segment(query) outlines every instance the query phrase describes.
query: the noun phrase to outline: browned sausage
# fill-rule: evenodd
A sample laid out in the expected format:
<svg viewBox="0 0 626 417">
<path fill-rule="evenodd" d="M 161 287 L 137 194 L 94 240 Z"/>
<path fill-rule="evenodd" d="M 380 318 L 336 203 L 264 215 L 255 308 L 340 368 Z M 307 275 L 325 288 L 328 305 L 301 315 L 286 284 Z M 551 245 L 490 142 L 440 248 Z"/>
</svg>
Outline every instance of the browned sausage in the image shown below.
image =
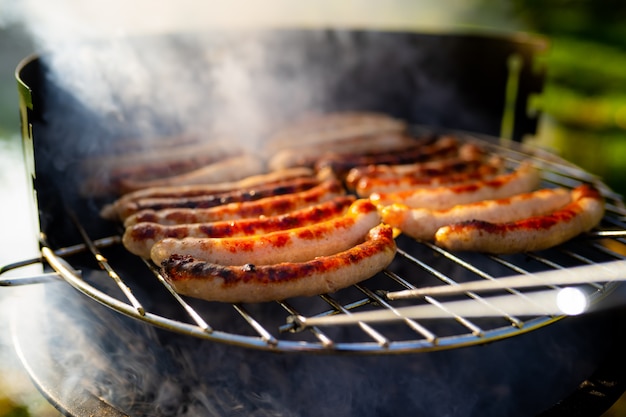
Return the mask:
<svg viewBox="0 0 626 417">
<path fill-rule="evenodd" d="M 126 147 L 123 152 L 119 150 L 115 154 L 93 157 L 87 157 L 82 160 L 79 168 L 84 179 L 81 183 L 80 188 L 81 194 L 88 196 L 110 194 L 118 194 L 122 192 L 122 182 L 129 180 L 140 182 L 182 174 L 233 156 L 242 152 L 229 146 L 212 141 L 200 143 L 196 141 L 191 142 L 183 137 L 172 137 L 167 147 L 152 146 L 148 148 L 128 149 L 138 143 L 145 144 L 145 141 L 123 141 Z M 177 142 L 177 146 L 170 145 Z"/>
<path fill-rule="evenodd" d="M 481 180 L 485 181 L 504 171 L 504 165 L 501 159 L 498 158 L 488 163 L 472 165 L 470 164 L 466 165 L 466 171 L 456 172 L 452 173 L 448 172 L 432 173 L 428 176 L 424 175 L 420 176 L 407 175 L 398 177 L 382 178 L 362 178 L 356 185 L 355 190 L 358 195 L 362 197 L 368 197 L 374 193 L 386 193 L 407 190 L 414 190 L 418 188 L 455 185 Z"/>
<path fill-rule="evenodd" d="M 202 184 L 170 186 L 150 187 L 127 193 L 116 200 L 114 204 L 122 204 L 126 202 L 146 198 L 170 198 L 191 197 L 245 189 L 266 185 L 274 184 L 297 178 L 310 177 L 315 176 L 313 169 L 302 167 L 298 167 L 289 169 L 269 172 L 269 173 L 252 176 L 236 181 Z"/>
<path fill-rule="evenodd" d="M 119 219 L 123 220 L 135 213 L 140 211 L 149 209 L 157 211 L 167 208 L 199 208 L 197 209 L 209 208 L 234 202 L 252 201 L 271 196 L 289 194 L 295 193 L 309 189 L 319 184 L 319 181 L 314 177 L 304 177 L 267 185 L 263 185 L 255 188 L 203 195 L 177 198 L 171 197 L 149 198 L 144 198 L 127 201 L 114 205 L 115 213 Z M 111 212 L 106 211 L 110 206 L 101 211 L 101 215 L 106 216 L 111 216 Z"/>
<path fill-rule="evenodd" d="M 433 161 L 406 163 L 408 164 L 382 164 L 359 166 L 351 169 L 346 176 L 345 180 L 346 184 L 349 188 L 354 189 L 359 181 L 364 178 L 382 179 L 383 178 L 396 178 L 406 176 L 422 177 L 424 176 L 429 177 L 455 173 L 466 172 L 485 162 L 486 154 L 484 150 L 475 144 L 469 143 L 464 143 L 459 148 L 458 153 L 449 158 L 439 159 Z"/>
<path fill-rule="evenodd" d="M 516 171 L 500 175 L 488 180 L 481 180 L 460 185 L 444 186 L 401 191 L 389 193 L 374 193 L 369 197 L 376 205 L 385 206 L 400 203 L 413 208 L 424 208 L 438 210 L 450 208 L 456 205 L 491 199 L 506 198 L 521 193 L 529 192 L 536 188 L 540 181 L 539 171 L 528 161 L 524 161 L 519 166 Z"/>
<path fill-rule="evenodd" d="M 401 120 L 383 113 L 360 111 L 343 111 L 323 114 L 310 115 L 283 126 L 273 133 L 266 142 L 267 149 L 273 151 L 297 147 L 307 147 L 331 144 L 338 141 L 358 137 L 394 132 L 404 132 L 407 128 L 407 123 Z"/>
<path fill-rule="evenodd" d="M 165 278 L 178 293 L 206 300 L 228 302 L 263 302 L 301 296 L 309 296 L 333 292 L 369 278 L 389 265 L 395 256 L 396 246 L 390 226 L 380 224 L 369 231 L 364 242 L 354 246 L 347 250 L 333 255 L 318 257 L 305 262 L 297 263 L 289 262 L 272 265 L 259 265 L 227 266 L 195 260 L 192 256 L 173 255 L 160 265 Z"/>
<path fill-rule="evenodd" d="M 319 159 L 315 166 L 317 171 L 327 168 L 331 169 L 339 178 L 345 178 L 349 171 L 355 167 L 362 166 L 384 164 L 402 164 L 420 162 L 431 160 L 442 159 L 458 154 L 459 148 L 459 142 L 454 137 L 448 136 L 444 136 L 439 138 L 433 143 L 425 145 L 419 144 L 409 149 L 391 152 L 384 150 L 377 152 L 364 155 L 360 154 L 342 154 L 330 155 Z"/>
<path fill-rule="evenodd" d="M 274 170 L 280 170 L 298 166 L 313 167 L 317 161 L 324 158 L 329 155 L 343 154 L 360 155 L 383 151 L 390 152 L 397 152 L 411 148 L 416 146 L 418 142 L 410 136 L 403 133 L 395 132 L 390 132 L 342 140 L 340 141 L 307 147 L 289 148 L 278 151 L 269 158 L 268 165 L 269 169 Z"/>
<path fill-rule="evenodd" d="M 327 180 L 308 190 L 290 194 L 268 197 L 253 201 L 232 203 L 205 209 L 199 209 L 181 208 L 156 210 L 143 210 L 128 217 L 124 222 L 125 228 L 140 222 L 153 222 L 163 224 L 176 224 L 203 223 L 224 220 L 230 220 L 262 216 L 270 216 L 282 214 L 298 209 L 329 200 L 345 193 L 343 186 L 336 180 Z"/>
<path fill-rule="evenodd" d="M 348 208 L 355 200 L 355 196 L 339 196 L 329 201 L 277 216 L 262 217 L 204 223 L 173 225 L 164 225 L 147 222 L 140 223 L 127 227 L 123 236 L 123 244 L 130 252 L 145 258 L 149 258 L 152 246 L 158 241 L 165 238 L 204 237 L 220 238 L 225 237 L 247 236 L 301 227 L 331 219 L 343 215 Z"/>
<path fill-rule="evenodd" d="M 238 237 L 216 238 L 198 238 L 188 237 L 180 239 L 166 238 L 154 244 L 149 255 L 154 263 L 158 265 L 173 254 L 189 255 L 199 260 L 228 265 L 242 265 L 246 263 L 261 264 L 274 264 L 287 261 L 302 262 L 318 256 L 326 256 L 345 250 L 361 241 L 366 233 L 380 222 L 380 217 L 375 206 L 368 199 L 360 199 L 353 203 L 345 215 L 336 218 L 306 226 L 257 235 Z"/>
<path fill-rule="evenodd" d="M 496 222 L 500 223 L 514 221 L 528 217 L 547 214 L 568 204 L 571 198 L 569 190 L 563 188 L 541 189 L 530 193 L 518 194 L 509 198 L 479 201 L 473 203 L 458 205 L 446 210 L 432 210 L 420 208 L 412 208 L 399 204 L 393 204 L 382 209 L 381 214 L 383 221 L 400 230 L 407 235 L 420 240 L 433 240 L 436 232 L 441 227 L 450 224 L 473 220 Z"/>
<path fill-rule="evenodd" d="M 125 193 L 145 188 L 159 186 L 186 185 L 192 184 L 215 183 L 239 180 L 251 176 L 265 173 L 267 169 L 263 160 L 256 155 L 246 154 L 242 154 L 223 159 L 210 164 L 202 166 L 191 171 L 171 176 L 147 180 L 128 178 L 120 180 L 120 187 L 123 193 Z"/>
<path fill-rule="evenodd" d="M 590 185 L 582 185 L 572 190 L 572 202 L 564 207 L 547 215 L 532 217 L 508 223 L 491 223 L 483 221 L 469 221 L 442 227 L 436 232 L 435 243 L 440 246 L 455 251 L 468 250 L 491 253 L 513 253 L 542 250 L 558 245 L 586 231 L 590 230 L 600 222 L 604 214 L 604 200 L 600 193 Z"/>
</svg>

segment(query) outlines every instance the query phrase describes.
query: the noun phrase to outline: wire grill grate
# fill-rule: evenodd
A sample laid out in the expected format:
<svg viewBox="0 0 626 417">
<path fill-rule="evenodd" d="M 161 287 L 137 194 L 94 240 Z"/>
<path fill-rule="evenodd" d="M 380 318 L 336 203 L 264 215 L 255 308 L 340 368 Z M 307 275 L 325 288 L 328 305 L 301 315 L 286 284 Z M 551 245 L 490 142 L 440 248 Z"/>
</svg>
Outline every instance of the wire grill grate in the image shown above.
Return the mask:
<svg viewBox="0 0 626 417">
<path fill-rule="evenodd" d="M 502 144 L 474 136 L 466 139 L 476 140 L 503 156 L 512 167 L 530 157 L 542 169 L 544 185 L 573 187 L 583 182 L 592 182 L 602 191 L 607 200 L 605 217 L 596 231 L 573 240 L 559 247 L 538 253 L 498 256 L 470 253 L 454 254 L 427 242 L 418 242 L 404 236 L 398 236 L 398 256 L 387 269 L 371 279 L 335 294 L 254 305 L 227 305 L 188 299 L 177 294 L 149 261 L 142 261 L 141 273 L 126 271 L 122 261 L 117 262 L 115 251 L 123 250 L 119 235 L 96 239 L 87 235 L 80 223 L 75 221 L 85 242 L 66 248 L 52 250 L 42 241 L 42 258 L 67 282 L 91 298 L 123 314 L 172 331 L 214 341 L 273 351 L 343 352 L 373 354 L 430 351 L 486 343 L 528 332 L 562 319 L 563 315 L 539 314 L 523 317 L 509 313 L 506 308 L 492 305 L 487 297 L 475 292 L 467 292 L 456 299 L 468 299 L 495 311 L 494 317 L 465 317 L 449 311 L 449 318 L 433 320 L 418 320 L 403 316 L 396 310 L 399 306 L 417 304 L 431 305 L 446 313 L 449 299 L 433 296 L 407 301 L 390 301 L 385 298 L 385 291 L 413 289 L 421 286 L 443 284 L 452 285 L 471 280 L 496 280 L 500 277 L 513 274 L 525 275 L 544 270 L 565 270 L 574 266 L 600 263 L 624 259 L 626 228 L 624 221 L 626 214 L 620 198 L 597 179 L 580 169 L 551 155 L 539 153 L 515 143 Z M 302 330 L 294 317 L 323 317 L 379 309 L 398 315 L 398 320 L 384 325 L 358 322 L 353 326 L 339 327 L 308 327 Z M 66 259 L 79 252 L 89 252 L 93 258 L 94 269 L 77 271 Z M 153 293 L 144 290 L 140 284 L 152 275 L 166 291 L 165 308 L 161 298 L 153 300 Z M 587 283 L 593 303 L 599 301 L 615 287 L 615 283 L 604 284 L 591 281 Z M 509 287 L 502 292 L 521 299 L 527 298 L 526 291 Z M 2 267 L 1 273 L 28 263 L 43 261 L 36 259 Z"/>
</svg>

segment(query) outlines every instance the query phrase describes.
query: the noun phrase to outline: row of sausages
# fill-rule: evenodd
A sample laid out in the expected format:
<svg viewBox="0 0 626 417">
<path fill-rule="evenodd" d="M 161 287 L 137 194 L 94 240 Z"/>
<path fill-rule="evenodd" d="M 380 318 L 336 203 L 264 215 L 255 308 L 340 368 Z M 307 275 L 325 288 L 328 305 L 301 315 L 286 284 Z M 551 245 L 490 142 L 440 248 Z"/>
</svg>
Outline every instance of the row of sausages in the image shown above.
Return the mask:
<svg viewBox="0 0 626 417">
<path fill-rule="evenodd" d="M 571 190 L 562 188 L 548 188 L 538 189 L 540 182 L 540 172 L 528 161 L 522 161 L 515 170 L 496 174 L 462 175 L 434 176 L 428 180 L 420 177 L 426 186 L 414 186 L 388 191 L 382 185 L 380 190 L 375 187 L 368 188 L 367 197 L 379 207 L 383 221 L 415 239 L 430 241 L 441 247 L 455 251 L 475 251 L 496 254 L 506 254 L 544 250 L 560 244 L 595 227 L 601 220 L 604 214 L 604 201 L 599 192 L 590 184 L 582 184 Z M 397 177 L 393 177 L 392 182 L 398 182 Z M 461 177 L 465 177 L 465 181 L 457 181 Z M 369 174 L 364 174 L 360 181 Z"/>
<path fill-rule="evenodd" d="M 382 223 L 379 211 L 370 200 L 349 195 L 337 179 L 318 179 L 313 174 L 269 184 L 262 184 L 246 190 L 209 194 L 218 200 L 227 195 L 225 203 L 203 208 L 175 207 L 186 197 L 159 196 L 159 208 L 145 208 L 145 199 L 138 211 L 130 210 L 140 202 L 127 195 L 105 210 L 107 217 L 114 211 L 125 224 L 123 243 L 128 250 L 159 265 L 165 277 L 179 293 L 209 300 L 232 302 L 257 302 L 332 292 L 368 278 L 384 268 L 394 259 L 396 247 L 391 227 Z M 163 207 L 165 199 L 172 199 L 173 207 Z M 257 193 L 272 188 L 275 192 Z M 234 201 L 236 193 L 241 195 Z"/>
<path fill-rule="evenodd" d="M 393 230 L 453 250 L 471 250 L 493 253 L 511 253 L 545 249 L 559 244 L 596 226 L 603 217 L 604 203 L 601 195 L 591 185 L 581 185 L 573 190 L 557 188 L 538 189 L 541 179 L 539 170 L 528 160 L 509 168 L 500 156 L 488 152 L 478 144 L 461 142 L 454 137 L 429 135 L 417 138 L 407 133 L 405 124 L 384 115 L 347 113 L 307 121 L 290 127 L 268 142 L 269 151 L 264 170 L 229 181 L 205 180 L 180 184 L 161 179 L 155 184 L 125 193 L 102 210 L 102 216 L 125 224 L 124 244 L 128 250 L 159 265 L 165 277 L 179 293 L 205 299 L 232 302 L 258 302 L 331 292 L 373 276 L 392 262 L 396 251 Z"/>
</svg>

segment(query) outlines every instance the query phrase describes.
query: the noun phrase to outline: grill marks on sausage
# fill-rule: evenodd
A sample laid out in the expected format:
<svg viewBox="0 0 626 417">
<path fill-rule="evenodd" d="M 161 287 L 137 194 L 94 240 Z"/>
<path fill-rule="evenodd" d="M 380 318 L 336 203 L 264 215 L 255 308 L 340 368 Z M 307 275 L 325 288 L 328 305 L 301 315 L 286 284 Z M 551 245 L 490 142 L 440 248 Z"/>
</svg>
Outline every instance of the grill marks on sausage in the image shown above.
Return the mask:
<svg viewBox="0 0 626 417">
<path fill-rule="evenodd" d="M 177 292 L 187 295 L 212 301 L 235 302 L 257 302 L 277 300 L 300 296 L 308 296 L 336 291 L 368 278 L 386 267 L 393 259 L 397 250 L 390 226 L 381 224 L 369 230 L 364 241 L 344 251 L 328 256 L 318 257 L 305 262 L 286 262 L 273 265 L 253 265 L 231 266 L 199 261 L 190 256 L 174 255 L 163 261 L 161 265 L 164 276 Z"/>
<path fill-rule="evenodd" d="M 502 161 L 499 159 L 488 163 L 481 163 L 477 161 L 474 163 L 466 163 L 462 165 L 457 165 L 460 171 L 454 172 L 447 172 L 431 170 L 423 175 L 408 175 L 392 178 L 376 178 L 366 177 L 358 181 L 355 190 L 360 197 L 367 197 L 375 192 L 377 193 L 394 192 L 406 190 L 413 190 L 417 188 L 427 188 L 439 186 L 452 186 L 473 181 L 483 180 L 488 184 L 490 177 L 503 173 L 504 167 Z"/>
<path fill-rule="evenodd" d="M 604 215 L 604 201 L 600 193 L 591 185 L 583 184 L 572 190 L 572 202 L 564 207 L 546 215 L 530 217 L 513 222 L 501 223 L 492 223 L 483 221 L 473 220 L 450 225 L 440 228 L 435 235 L 435 244 L 451 250 L 469 250 L 492 253 L 511 253 L 542 250 L 558 245 L 596 227 Z"/>
<path fill-rule="evenodd" d="M 446 136 L 436 139 L 433 144 L 417 144 L 411 148 L 393 152 L 383 151 L 376 153 L 364 154 L 345 154 L 333 155 L 322 158 L 316 163 L 315 167 L 318 171 L 324 169 L 330 169 L 340 178 L 345 178 L 351 169 L 362 166 L 384 164 L 395 164 L 414 163 L 447 158 L 457 154 L 459 149 L 459 141 L 453 137 Z"/>
<path fill-rule="evenodd" d="M 268 196 L 287 194 L 308 189 L 318 183 L 317 179 L 307 178 L 287 184 L 270 185 L 259 189 L 216 194 L 205 196 L 191 197 L 183 199 L 169 199 L 165 198 L 136 202 L 138 211 L 144 208 L 151 208 L 156 210 L 168 207 L 192 207 L 203 208 L 226 204 L 236 201 L 251 201 Z"/>
<path fill-rule="evenodd" d="M 385 206 L 400 203 L 413 208 L 425 208 L 435 210 L 443 210 L 459 204 L 464 204 L 491 199 L 507 198 L 517 194 L 529 192 L 536 189 L 540 181 L 539 171 L 528 161 L 523 161 L 514 172 L 506 173 L 491 179 L 473 181 L 463 184 L 422 188 L 386 193 L 374 193 L 369 197 L 376 205 Z"/>
<path fill-rule="evenodd" d="M 563 209 L 551 214 L 543 216 L 519 220 L 513 223 L 504 223 L 500 224 L 477 220 L 470 220 L 450 225 L 450 231 L 460 230 L 464 228 L 470 228 L 481 229 L 486 233 L 499 235 L 503 236 L 512 231 L 519 230 L 523 230 L 534 231 L 544 229 L 548 229 L 559 223 L 571 221 L 578 213 L 574 210 L 570 209 Z"/>
<path fill-rule="evenodd" d="M 334 157 L 336 155 L 361 155 L 385 152 L 390 153 L 414 148 L 418 142 L 411 136 L 401 132 L 382 132 L 377 134 L 373 134 L 355 137 L 330 143 L 313 145 L 302 147 L 295 145 L 290 148 L 280 150 L 272 156 L 268 162 L 268 166 L 273 170 L 284 169 L 295 166 L 313 167 L 321 160 Z"/>
<path fill-rule="evenodd" d="M 344 214 L 349 207 L 355 200 L 355 196 L 339 196 L 329 201 L 277 216 L 261 217 L 193 224 L 169 225 L 163 225 L 151 222 L 143 222 L 127 227 L 123 236 L 123 243 L 130 252 L 145 258 L 149 258 L 151 248 L 157 241 L 165 238 L 206 237 L 218 238 L 242 236 L 248 236 L 307 226 L 334 218 Z"/>
<path fill-rule="evenodd" d="M 470 161 L 455 160 L 442 160 L 434 166 L 432 162 L 424 163 L 422 168 L 419 164 L 412 164 L 399 172 L 397 174 L 391 165 L 369 165 L 365 168 L 361 170 L 357 169 L 352 169 L 346 177 L 346 183 L 351 189 L 368 188 L 373 188 L 370 184 L 383 183 L 396 184 L 404 181 L 417 180 L 426 180 L 434 177 L 451 175 L 474 171 L 482 164 L 479 160 Z"/>
<path fill-rule="evenodd" d="M 569 205 L 560 197 L 540 208 L 533 207 L 533 192 L 540 183 L 539 171 L 528 161 L 522 161 L 514 172 L 504 172 L 504 160 L 471 143 L 461 144 L 451 136 L 423 138 L 407 145 L 405 133 L 381 134 L 387 140 L 378 150 L 369 143 L 357 152 L 329 154 L 322 150 L 315 154 L 315 175 L 294 174 L 295 179 L 287 181 L 274 180 L 260 183 L 243 191 L 220 189 L 220 183 L 209 193 L 199 191 L 202 187 L 161 187 L 160 191 L 136 191 L 133 198 L 120 198 L 115 208 L 125 227 L 124 243 L 129 250 L 160 265 L 164 276 L 178 293 L 209 300 L 233 302 L 258 302 L 331 292 L 368 278 L 388 265 L 394 257 L 396 249 L 391 225 L 419 239 L 434 240 L 435 244 L 453 250 L 472 250 L 496 253 L 508 253 L 540 249 L 558 244 L 596 225 L 604 213 L 603 201 L 592 187 L 578 187 L 567 196 L 575 199 Z M 425 209 L 445 219 L 454 219 L 460 206 L 470 206 L 474 212 L 500 212 L 494 216 L 458 217 L 468 220 L 440 226 L 441 219 L 419 220 L 434 230 L 425 235 L 412 235 L 406 222 L 406 213 Z M 513 215 L 502 211 L 519 204 L 529 206 Z M 357 149 L 358 141 L 343 141 L 343 149 Z M 361 198 L 346 196 L 342 181 Z M 285 154 L 288 161 L 312 155 Z M 521 213 L 534 213 L 529 217 L 519 218 Z M 243 184 L 244 179 L 227 184 Z M 324 180 L 329 172 L 332 179 Z"/>
<path fill-rule="evenodd" d="M 355 189 L 360 180 L 392 180 L 407 177 L 416 178 L 441 176 L 464 172 L 469 172 L 485 162 L 486 154 L 483 149 L 474 144 L 468 143 L 462 144 L 458 147 L 458 153 L 446 158 L 436 158 L 423 162 L 414 161 L 406 164 L 373 164 L 355 167 L 350 170 L 346 176 L 345 183 L 351 189 Z"/>
<path fill-rule="evenodd" d="M 115 204 L 147 198 L 173 198 L 190 197 L 234 191 L 254 188 L 265 185 L 270 185 L 283 183 L 289 180 L 300 178 L 314 177 L 315 173 L 312 169 L 303 167 L 294 167 L 296 168 L 287 169 L 249 177 L 237 181 L 203 184 L 153 187 L 146 188 L 125 194 L 116 201 Z"/>
<path fill-rule="evenodd" d="M 372 228 L 380 223 L 380 217 L 376 208 L 369 200 L 361 199 L 354 202 L 346 214 L 338 218 L 302 227 L 252 236 L 225 238 L 201 238 L 163 239 L 153 245 L 150 256 L 157 265 L 174 253 L 191 255 L 198 259 L 227 265 L 242 265 L 248 262 L 252 263 L 271 264 L 286 261 L 302 261 L 319 256 L 328 255 L 345 249 L 357 243 Z"/>
<path fill-rule="evenodd" d="M 419 240 L 433 240 L 435 234 L 439 228 L 450 224 L 460 223 L 466 221 L 484 221 L 500 223 L 514 221 L 533 216 L 544 215 L 563 207 L 571 201 L 570 191 L 562 188 L 543 189 L 528 193 L 519 194 L 508 198 L 493 200 L 487 200 L 466 204 L 458 205 L 448 209 L 440 210 L 432 210 L 421 208 L 410 208 L 401 204 L 393 204 L 381 209 L 381 214 L 383 221 L 401 230 L 406 234 Z"/>
<path fill-rule="evenodd" d="M 194 196 L 185 196 L 176 198 L 172 197 L 161 197 L 141 198 L 133 201 L 129 201 L 117 207 L 117 214 L 122 220 L 137 212 L 148 209 L 157 211 L 167 208 L 210 208 L 234 202 L 254 201 L 265 197 L 289 194 L 309 189 L 319 184 L 319 182 L 315 177 L 309 178 L 300 178 L 279 183 L 266 185 L 251 189 L 217 193 Z"/>
<path fill-rule="evenodd" d="M 336 180 L 327 180 L 307 190 L 289 194 L 267 197 L 252 201 L 232 203 L 204 209 L 182 208 L 174 208 L 158 210 L 143 210 L 128 217 L 124 223 L 125 227 L 141 222 L 153 222 L 167 225 L 178 224 L 203 223 L 224 220 L 231 220 L 262 216 L 270 216 L 282 214 L 328 200 L 346 193 L 340 182 Z"/>
</svg>

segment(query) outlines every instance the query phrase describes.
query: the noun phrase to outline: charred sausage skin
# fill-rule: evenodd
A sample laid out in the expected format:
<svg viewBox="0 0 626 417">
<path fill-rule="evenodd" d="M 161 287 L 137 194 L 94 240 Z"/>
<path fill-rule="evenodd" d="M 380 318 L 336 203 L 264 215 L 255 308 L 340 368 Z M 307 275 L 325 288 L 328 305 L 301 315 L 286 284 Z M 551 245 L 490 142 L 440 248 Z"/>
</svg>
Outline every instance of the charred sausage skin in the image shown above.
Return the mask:
<svg viewBox="0 0 626 417">
<path fill-rule="evenodd" d="M 162 262 L 161 266 L 163 275 L 176 291 L 182 294 L 211 301 L 234 302 L 261 302 L 277 300 L 300 296 L 309 296 L 337 291 L 371 277 L 390 264 L 396 254 L 396 246 L 391 226 L 380 224 L 369 231 L 364 241 L 342 252 L 328 256 L 318 257 L 308 261 L 299 263 L 288 262 L 271 265 L 259 265 L 247 264 L 240 266 L 221 265 L 197 260 L 188 255 L 173 255 Z"/>
<path fill-rule="evenodd" d="M 468 250 L 498 254 L 514 253 L 543 250 L 560 244 L 582 233 L 590 230 L 600 222 L 604 214 L 604 201 L 597 189 L 590 185 L 584 184 L 572 189 L 572 202 L 562 208 L 544 216 L 537 216 L 506 223 L 491 223 L 483 221 L 474 220 L 451 225 L 440 228 L 435 235 L 435 243 L 440 246 L 453 251 L 464 251 Z"/>
</svg>

